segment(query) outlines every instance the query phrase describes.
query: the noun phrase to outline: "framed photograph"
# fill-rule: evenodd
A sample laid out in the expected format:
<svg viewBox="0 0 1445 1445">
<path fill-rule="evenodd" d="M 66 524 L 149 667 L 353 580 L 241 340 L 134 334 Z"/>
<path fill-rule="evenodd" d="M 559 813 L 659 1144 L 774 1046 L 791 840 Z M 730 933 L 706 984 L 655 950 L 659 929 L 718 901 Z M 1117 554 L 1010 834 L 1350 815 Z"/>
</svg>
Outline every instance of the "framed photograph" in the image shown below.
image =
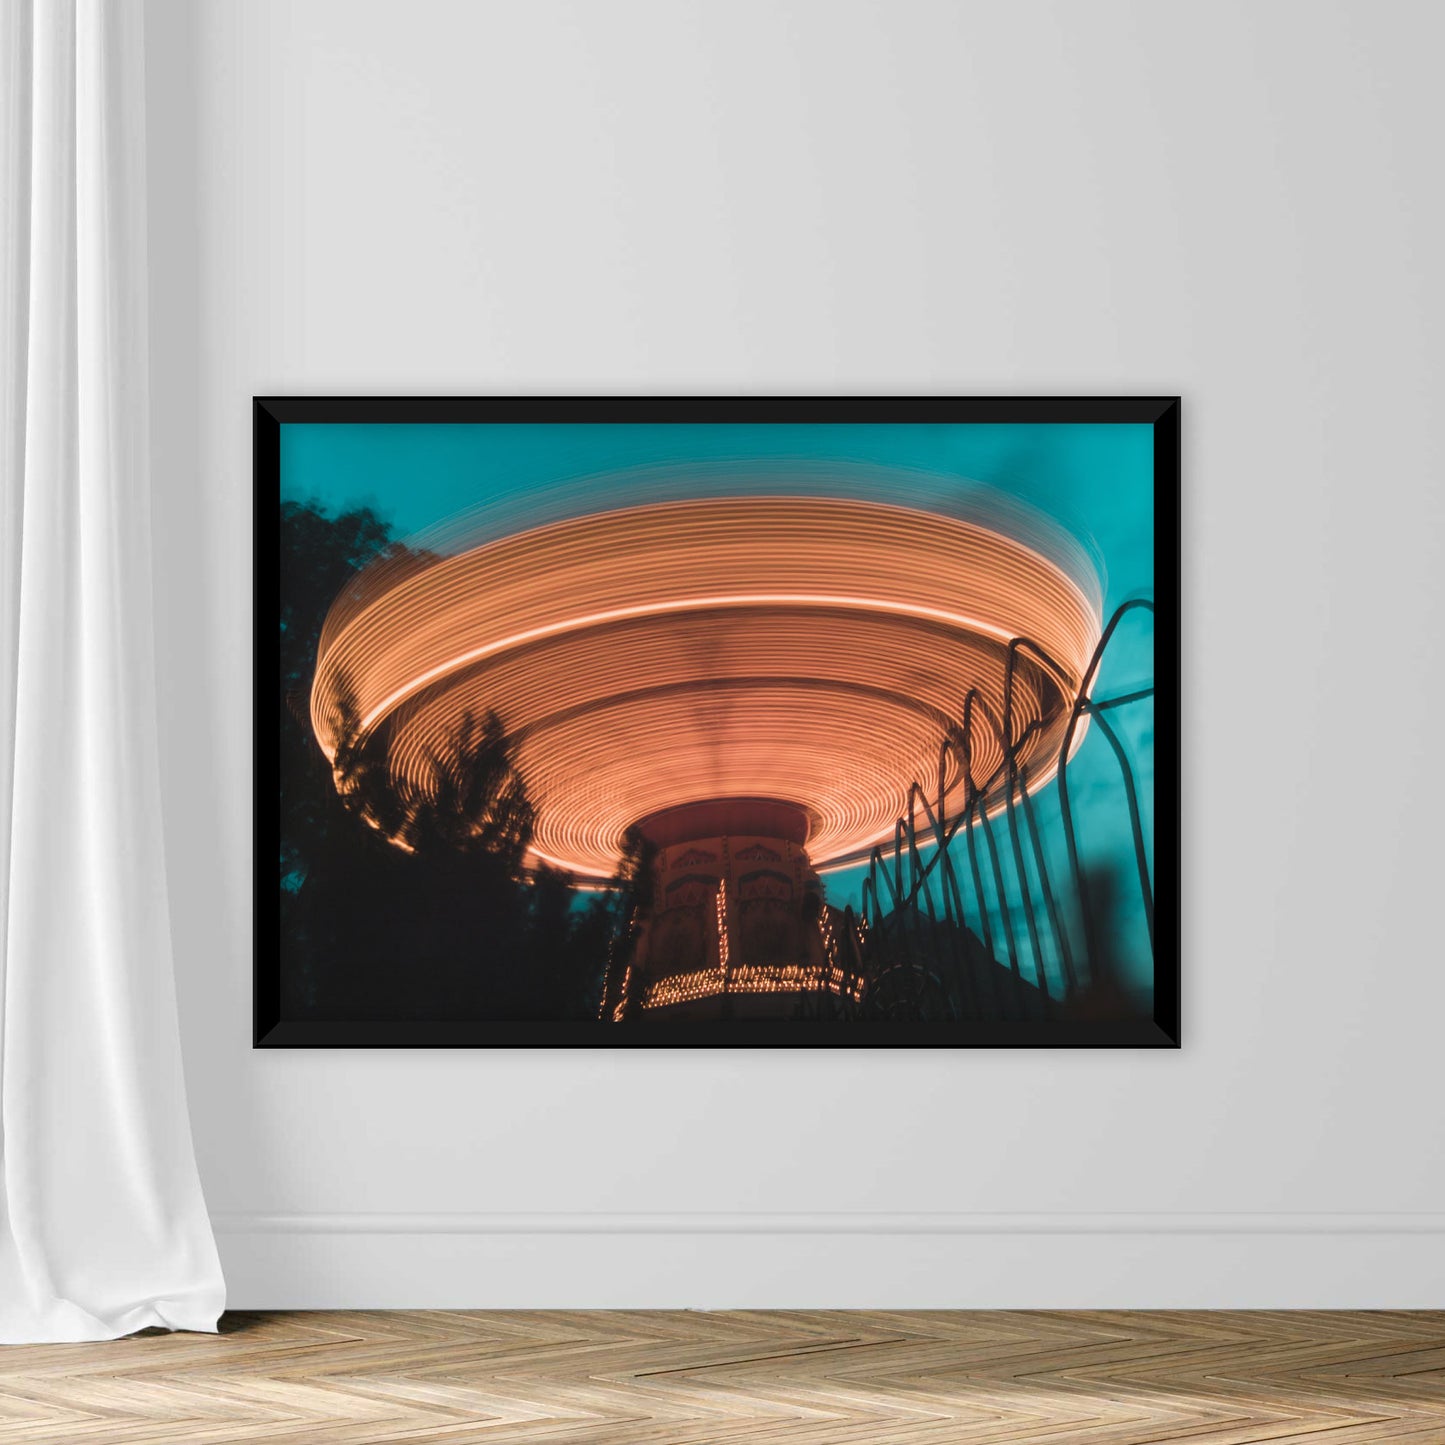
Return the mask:
<svg viewBox="0 0 1445 1445">
<path fill-rule="evenodd" d="M 257 609 L 254 1043 L 259 1046 L 1167 1047 L 1179 1044 L 1179 403 L 1177 398 L 268 398 L 253 402 Z"/>
</svg>

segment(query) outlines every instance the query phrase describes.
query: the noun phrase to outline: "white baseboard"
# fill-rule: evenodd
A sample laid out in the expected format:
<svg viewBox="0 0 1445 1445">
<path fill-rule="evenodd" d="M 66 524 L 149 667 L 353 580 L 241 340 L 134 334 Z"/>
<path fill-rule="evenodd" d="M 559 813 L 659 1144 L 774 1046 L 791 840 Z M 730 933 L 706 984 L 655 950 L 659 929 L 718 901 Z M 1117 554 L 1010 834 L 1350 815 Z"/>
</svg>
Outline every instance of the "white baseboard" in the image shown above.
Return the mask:
<svg viewBox="0 0 1445 1445">
<path fill-rule="evenodd" d="M 1445 1308 L 1445 1214 L 683 1214 L 266 1214 L 217 1214 L 214 1221 L 233 1308 Z"/>
</svg>

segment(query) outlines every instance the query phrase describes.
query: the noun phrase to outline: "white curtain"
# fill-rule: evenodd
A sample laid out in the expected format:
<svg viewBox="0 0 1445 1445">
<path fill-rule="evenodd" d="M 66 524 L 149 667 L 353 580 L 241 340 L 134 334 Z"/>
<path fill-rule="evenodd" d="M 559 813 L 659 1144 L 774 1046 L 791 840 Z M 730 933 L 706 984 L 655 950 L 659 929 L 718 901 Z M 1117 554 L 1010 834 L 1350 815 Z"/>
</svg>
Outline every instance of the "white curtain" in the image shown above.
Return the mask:
<svg viewBox="0 0 1445 1445">
<path fill-rule="evenodd" d="M 184 1095 L 162 855 L 150 579 L 145 298 L 142 6 L 135 0 L 0 0 L 0 650 L 0 1341 L 107 1339 L 149 1326 L 214 1330 L 225 1295 L 196 1169 Z"/>
</svg>

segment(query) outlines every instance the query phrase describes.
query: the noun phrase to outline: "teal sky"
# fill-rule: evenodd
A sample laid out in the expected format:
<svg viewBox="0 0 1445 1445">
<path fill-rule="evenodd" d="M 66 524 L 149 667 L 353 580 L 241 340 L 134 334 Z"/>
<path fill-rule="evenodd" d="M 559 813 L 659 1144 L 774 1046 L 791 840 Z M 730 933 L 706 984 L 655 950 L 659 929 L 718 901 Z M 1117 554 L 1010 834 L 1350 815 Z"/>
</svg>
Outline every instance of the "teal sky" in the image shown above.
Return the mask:
<svg viewBox="0 0 1445 1445">
<path fill-rule="evenodd" d="M 489 505 L 526 525 L 528 498 L 541 505 L 558 485 L 640 468 L 697 463 L 715 467 L 731 460 L 859 464 L 933 474 L 920 480 L 917 501 L 946 504 L 950 488 L 962 494 L 977 483 L 1018 499 L 1056 519 L 1066 530 L 1097 549 L 1107 574 L 1106 612 L 1128 596 L 1153 589 L 1152 428 L 1143 425 L 943 424 L 826 424 L 822 425 L 630 424 L 529 425 L 287 424 L 281 427 L 282 497 L 321 503 L 332 512 L 369 504 L 402 535 L 420 531 L 462 510 Z M 626 503 L 599 480 L 592 510 Z M 586 489 L 566 488 L 574 498 Z"/>
<path fill-rule="evenodd" d="M 1068 424 L 286 424 L 281 427 L 281 498 L 315 504 L 333 514 L 369 505 L 402 537 L 425 530 L 458 513 L 475 510 L 499 534 L 571 513 L 606 510 L 635 500 L 741 491 L 830 491 L 829 471 L 852 478 L 851 487 L 896 503 L 948 511 L 979 495 L 1004 496 L 1046 515 L 1090 552 L 1101 584 L 1105 619 L 1127 598 L 1154 596 L 1153 433 L 1148 425 Z M 1069 770 L 1084 857 L 1132 870 L 1126 818 L 1110 774 L 1109 748 L 1093 731 Z M 1106 693 L 1124 692 L 1152 678 L 1153 632 L 1137 621 L 1123 629 L 1100 678 Z M 1153 797 L 1153 710 L 1145 706 L 1122 709 L 1112 715 L 1131 748 L 1146 797 Z M 1141 986 L 1153 974 L 1139 908 L 1125 889 L 1126 946 L 1120 959 L 1127 976 Z M 857 904 L 864 869 L 827 875 L 829 901 Z M 1057 807 L 1051 787 L 1038 796 L 1048 836 L 1056 835 Z"/>
</svg>

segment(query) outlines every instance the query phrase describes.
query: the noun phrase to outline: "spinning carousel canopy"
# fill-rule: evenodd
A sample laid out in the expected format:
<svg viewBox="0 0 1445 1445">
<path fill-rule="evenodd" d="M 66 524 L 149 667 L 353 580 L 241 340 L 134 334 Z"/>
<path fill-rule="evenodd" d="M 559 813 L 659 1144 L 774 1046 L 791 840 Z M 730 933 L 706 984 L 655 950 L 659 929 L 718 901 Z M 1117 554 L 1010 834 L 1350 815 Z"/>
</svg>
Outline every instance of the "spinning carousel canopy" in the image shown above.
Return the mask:
<svg viewBox="0 0 1445 1445">
<path fill-rule="evenodd" d="M 745 495 L 655 502 L 564 518 L 442 553 L 420 550 L 378 564 L 334 606 L 323 634 L 310 705 L 316 738 L 333 757 L 348 708 L 363 736 L 386 735 L 392 775 L 425 790 L 465 715 L 495 710 L 514 741 L 517 765 L 536 810 L 533 858 L 597 879 L 613 874 L 625 830 L 640 820 L 707 800 L 776 799 L 807 819 L 807 851 L 817 867 L 854 860 L 891 833 L 915 779 L 934 791 L 941 743 L 974 687 L 996 719 L 1002 716 L 1006 650 L 1011 639 L 1025 637 L 1038 647 L 1020 655 L 1012 700 L 1014 736 L 1031 729 L 1024 757 L 1031 788 L 1051 776 L 1071 703 L 1100 632 L 1097 584 L 1044 551 L 981 521 L 858 497 Z M 1002 755 L 990 726 L 973 728 L 973 779 L 988 778 Z M 964 786 L 955 763 L 948 790 Z"/>
</svg>

